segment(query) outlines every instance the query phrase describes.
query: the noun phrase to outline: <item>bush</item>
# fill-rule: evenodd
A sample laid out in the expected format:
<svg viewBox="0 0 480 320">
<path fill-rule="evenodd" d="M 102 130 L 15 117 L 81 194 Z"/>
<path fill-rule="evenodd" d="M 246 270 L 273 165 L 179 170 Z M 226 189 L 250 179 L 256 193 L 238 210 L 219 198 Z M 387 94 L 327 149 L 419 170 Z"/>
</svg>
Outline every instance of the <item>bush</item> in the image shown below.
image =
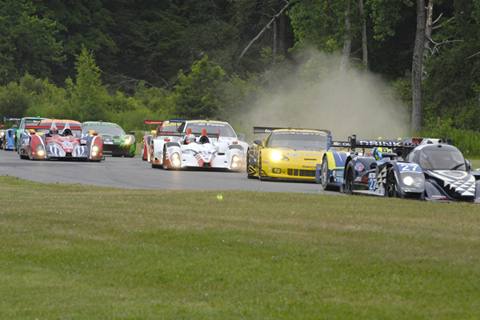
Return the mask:
<svg viewBox="0 0 480 320">
<path fill-rule="evenodd" d="M 466 158 L 471 158 L 480 157 L 480 133 L 476 131 L 456 128 L 452 126 L 453 120 L 448 120 L 440 121 L 439 119 L 437 125 L 423 129 L 420 134 L 421 137 L 431 137 L 440 138 L 444 139 L 449 138 L 452 140 L 452 144 L 458 148 L 462 152 Z"/>
</svg>

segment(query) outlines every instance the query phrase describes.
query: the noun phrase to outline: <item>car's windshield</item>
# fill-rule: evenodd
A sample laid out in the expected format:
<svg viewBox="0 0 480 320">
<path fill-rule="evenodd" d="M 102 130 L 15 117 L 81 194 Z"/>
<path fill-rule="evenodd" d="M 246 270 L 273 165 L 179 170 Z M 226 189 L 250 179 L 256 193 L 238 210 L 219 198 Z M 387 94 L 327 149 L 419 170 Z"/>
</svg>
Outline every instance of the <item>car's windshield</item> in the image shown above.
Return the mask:
<svg viewBox="0 0 480 320">
<path fill-rule="evenodd" d="M 201 122 L 195 122 L 193 123 L 188 123 L 185 132 L 187 132 L 188 128 L 191 128 L 193 134 L 197 136 L 201 135 L 203 129 L 207 129 L 207 134 L 211 136 L 213 135 L 217 135 L 218 130 L 220 130 L 220 137 L 237 137 L 232 127 L 227 123 L 223 123 Z"/>
<path fill-rule="evenodd" d="M 179 125 L 178 123 L 170 123 L 168 124 L 163 124 L 160 130 L 160 134 L 162 132 L 177 132 L 177 129 Z"/>
<path fill-rule="evenodd" d="M 465 161 L 461 152 L 455 149 L 454 150 L 450 150 L 438 148 L 438 149 L 421 150 L 419 154 L 419 164 L 422 169 L 427 170 L 453 170 L 466 171 Z"/>
<path fill-rule="evenodd" d="M 296 150 L 327 150 L 328 141 L 328 137 L 326 134 L 315 132 L 289 131 L 281 131 L 272 133 L 268 139 L 267 144 L 268 147 L 285 148 L 290 148 Z"/>
<path fill-rule="evenodd" d="M 92 130 L 101 135 L 103 134 L 114 135 L 125 135 L 124 131 L 121 127 L 117 126 L 108 125 L 104 124 L 106 125 L 84 125 L 82 131 L 84 133 L 88 133 Z"/>
<path fill-rule="evenodd" d="M 43 120 L 41 119 L 25 119 L 23 128 L 25 128 L 25 126 L 33 126 L 38 124 Z"/>
<path fill-rule="evenodd" d="M 42 128 L 40 129 L 38 129 L 34 130 L 38 133 L 41 133 L 46 134 L 50 133 L 50 129 Z M 73 135 L 81 135 L 82 131 L 79 129 L 71 129 Z M 62 135 L 63 133 L 63 129 L 59 129 L 58 132 L 58 134 Z"/>
</svg>

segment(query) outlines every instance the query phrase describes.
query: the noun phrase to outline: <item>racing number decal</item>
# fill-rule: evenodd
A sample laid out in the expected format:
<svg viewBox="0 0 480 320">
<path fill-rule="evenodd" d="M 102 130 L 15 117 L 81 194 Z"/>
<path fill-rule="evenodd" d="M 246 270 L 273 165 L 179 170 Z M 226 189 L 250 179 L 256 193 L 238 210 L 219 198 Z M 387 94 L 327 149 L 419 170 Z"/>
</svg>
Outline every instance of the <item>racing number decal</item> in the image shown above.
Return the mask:
<svg viewBox="0 0 480 320">
<path fill-rule="evenodd" d="M 376 187 L 376 180 L 375 173 L 369 173 L 368 179 L 369 187 L 369 191 L 374 191 Z"/>
</svg>

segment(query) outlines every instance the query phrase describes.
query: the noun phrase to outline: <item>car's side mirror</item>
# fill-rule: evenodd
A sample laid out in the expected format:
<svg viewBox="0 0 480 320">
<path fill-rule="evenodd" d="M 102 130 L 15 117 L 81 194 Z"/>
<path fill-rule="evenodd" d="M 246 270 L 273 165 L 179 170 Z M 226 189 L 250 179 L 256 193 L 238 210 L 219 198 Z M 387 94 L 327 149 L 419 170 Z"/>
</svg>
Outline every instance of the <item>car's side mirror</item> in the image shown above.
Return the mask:
<svg viewBox="0 0 480 320">
<path fill-rule="evenodd" d="M 259 139 L 255 139 L 254 142 L 254 144 L 256 144 L 260 146 L 261 147 L 265 146 L 263 145 L 263 141 Z"/>
<path fill-rule="evenodd" d="M 240 140 L 244 140 L 245 136 L 244 133 L 240 133 L 239 135 L 238 133 L 238 139 Z"/>
<path fill-rule="evenodd" d="M 468 159 L 465 159 L 465 163 L 467 172 L 469 172 L 473 171 L 473 167 L 471 163 Z"/>
</svg>

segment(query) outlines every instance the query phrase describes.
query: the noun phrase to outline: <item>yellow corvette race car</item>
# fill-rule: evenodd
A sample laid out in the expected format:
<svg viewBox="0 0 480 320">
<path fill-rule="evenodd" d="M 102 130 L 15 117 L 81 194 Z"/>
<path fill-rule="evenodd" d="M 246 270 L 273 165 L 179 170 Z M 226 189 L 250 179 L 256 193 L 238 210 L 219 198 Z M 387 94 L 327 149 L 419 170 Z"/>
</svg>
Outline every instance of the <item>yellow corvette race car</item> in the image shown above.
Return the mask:
<svg viewBox="0 0 480 320">
<path fill-rule="evenodd" d="M 326 130 L 312 129 L 303 129 L 260 127 L 253 127 L 254 134 L 269 134 L 265 140 L 255 139 L 253 144 L 249 146 L 247 160 L 247 177 L 252 178 L 279 180 L 286 180 L 315 181 L 317 164 L 321 164 L 324 153 L 329 149 L 332 140 L 330 131 Z"/>
</svg>

